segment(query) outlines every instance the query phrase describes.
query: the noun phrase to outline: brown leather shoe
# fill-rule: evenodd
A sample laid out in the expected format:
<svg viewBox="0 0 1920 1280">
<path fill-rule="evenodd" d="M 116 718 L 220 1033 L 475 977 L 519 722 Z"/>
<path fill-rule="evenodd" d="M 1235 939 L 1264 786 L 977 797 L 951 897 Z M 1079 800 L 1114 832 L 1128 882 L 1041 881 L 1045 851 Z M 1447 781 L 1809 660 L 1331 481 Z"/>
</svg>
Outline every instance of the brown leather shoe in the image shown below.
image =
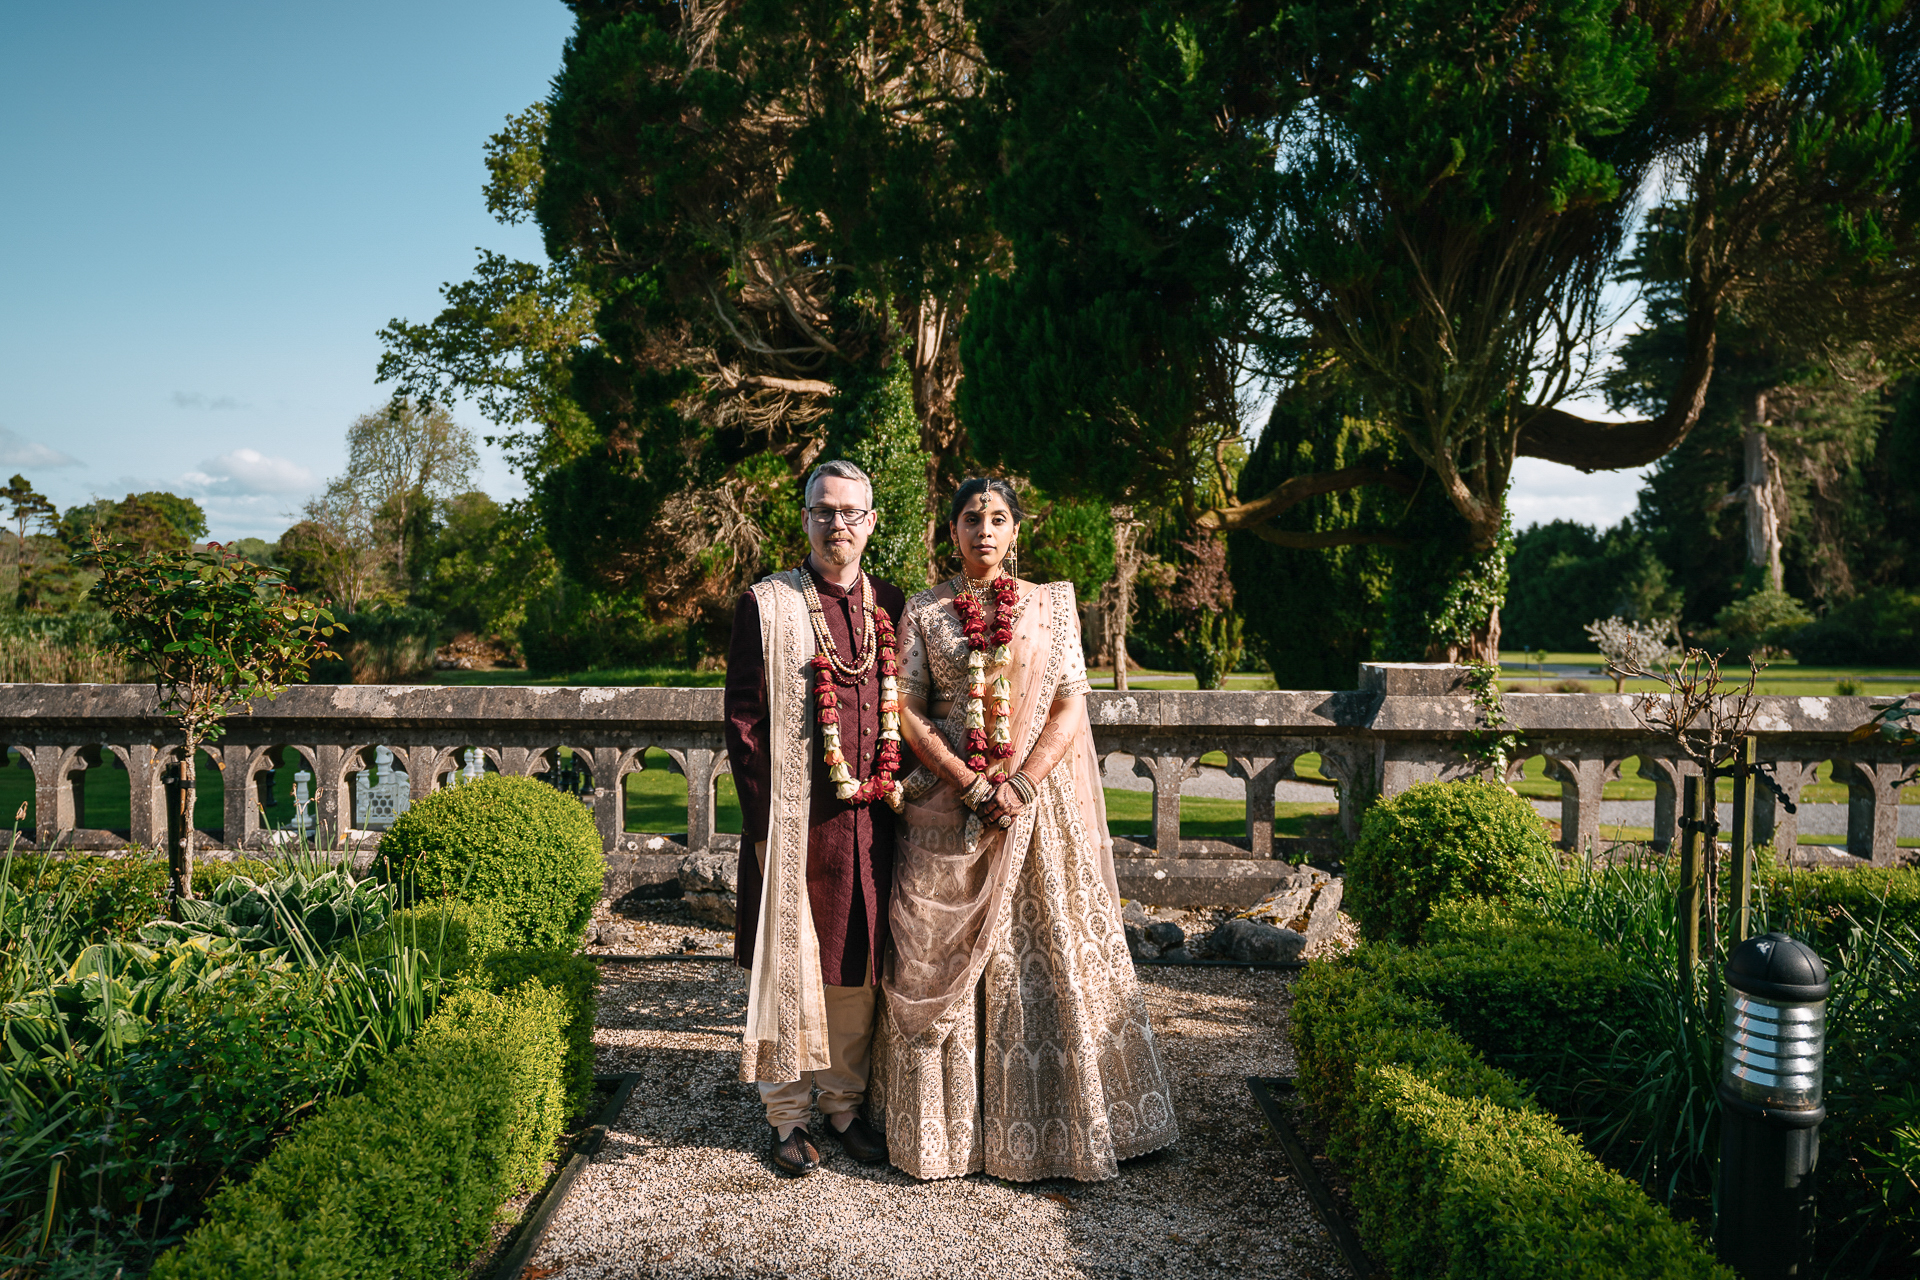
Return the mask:
<svg viewBox="0 0 1920 1280">
<path fill-rule="evenodd" d="M 820 1165 L 820 1155 L 806 1128 L 797 1126 L 784 1140 L 778 1136 L 778 1126 L 769 1126 L 771 1138 L 770 1158 L 777 1169 L 791 1176 L 804 1176 L 817 1170 Z"/>
<path fill-rule="evenodd" d="M 829 1133 L 840 1143 L 842 1150 L 858 1162 L 871 1165 L 884 1162 L 889 1157 L 885 1136 L 857 1113 L 844 1131 L 835 1128 L 830 1117 L 826 1126 Z"/>
</svg>

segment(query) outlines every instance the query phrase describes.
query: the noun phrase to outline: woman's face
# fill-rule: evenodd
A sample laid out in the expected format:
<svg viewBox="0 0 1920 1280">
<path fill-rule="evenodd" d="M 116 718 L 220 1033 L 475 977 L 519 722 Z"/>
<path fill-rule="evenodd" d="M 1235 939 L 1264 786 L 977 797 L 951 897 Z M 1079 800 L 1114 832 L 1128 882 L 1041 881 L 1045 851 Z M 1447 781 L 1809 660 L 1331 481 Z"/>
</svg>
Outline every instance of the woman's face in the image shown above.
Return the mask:
<svg viewBox="0 0 1920 1280">
<path fill-rule="evenodd" d="M 967 575 L 976 579 L 988 577 L 995 573 L 1014 543 L 1018 527 L 1005 500 L 989 489 L 970 498 L 951 527 L 953 540 L 960 553 Z"/>
</svg>

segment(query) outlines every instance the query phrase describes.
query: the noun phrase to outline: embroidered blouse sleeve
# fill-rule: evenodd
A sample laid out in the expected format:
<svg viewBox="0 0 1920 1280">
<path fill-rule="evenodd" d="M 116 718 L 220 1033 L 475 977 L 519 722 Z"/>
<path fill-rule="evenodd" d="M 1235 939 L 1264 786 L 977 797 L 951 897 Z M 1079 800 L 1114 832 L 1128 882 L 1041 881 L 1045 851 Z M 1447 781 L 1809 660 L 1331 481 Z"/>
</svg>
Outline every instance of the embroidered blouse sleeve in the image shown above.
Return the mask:
<svg viewBox="0 0 1920 1280">
<path fill-rule="evenodd" d="M 1056 614 L 1056 624 L 1063 631 L 1064 651 L 1060 678 L 1055 694 L 1055 701 L 1088 693 L 1090 689 L 1087 673 L 1079 618 L 1072 584 L 1068 581 L 1055 584 L 1052 605 Z"/>
<path fill-rule="evenodd" d="M 903 695 L 926 700 L 931 693 L 931 680 L 926 646 L 918 611 L 909 604 L 900 628 L 899 687 Z"/>
</svg>

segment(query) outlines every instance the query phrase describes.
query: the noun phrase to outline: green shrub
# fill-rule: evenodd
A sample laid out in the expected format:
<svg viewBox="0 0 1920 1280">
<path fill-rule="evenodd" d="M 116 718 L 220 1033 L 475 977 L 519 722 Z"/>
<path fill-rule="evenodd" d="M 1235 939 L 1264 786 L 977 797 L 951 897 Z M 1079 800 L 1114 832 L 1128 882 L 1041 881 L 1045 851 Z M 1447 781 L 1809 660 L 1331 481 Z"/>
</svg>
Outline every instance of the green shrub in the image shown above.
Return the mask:
<svg viewBox="0 0 1920 1280">
<path fill-rule="evenodd" d="M 348 948 L 347 953 L 359 962 L 372 964 L 384 962 L 406 947 L 423 954 L 425 971 L 450 979 L 477 967 L 488 956 L 507 949 L 511 940 L 499 903 L 469 902 L 448 898 L 418 904 L 393 913 L 385 927 Z"/>
<path fill-rule="evenodd" d="M 1523 888 L 1552 876 L 1555 864 L 1545 825 L 1526 800 L 1496 782 L 1468 781 L 1420 784 L 1368 808 L 1359 839 L 1348 853 L 1346 903 L 1368 938 L 1414 943 L 1437 902 L 1473 898 L 1507 899 Z"/>
<path fill-rule="evenodd" d="M 542 1163 L 551 1155 L 569 1113 L 565 1078 L 569 1011 L 565 994 L 531 978 L 503 994 L 472 988 L 445 998 L 421 1036 L 422 1043 L 478 1035 L 507 1052 L 513 1100 L 511 1137 L 502 1175 L 508 1190 L 527 1185 L 538 1177 Z"/>
<path fill-rule="evenodd" d="M 1361 1070 L 1355 1097 L 1354 1149 L 1365 1154 L 1353 1169 L 1353 1199 L 1370 1247 L 1397 1277 L 1472 1277 L 1489 1280 L 1513 1277 L 1707 1277 L 1736 1280 L 1694 1236 L 1631 1183 L 1598 1163 L 1541 1110 L 1507 1107 L 1490 1099 L 1452 1094 L 1404 1067 L 1370 1064 Z"/>
<path fill-rule="evenodd" d="M 1757 658 L 1782 649 L 1794 641 L 1796 635 L 1813 622 L 1813 617 L 1801 602 L 1783 591 L 1769 587 L 1755 591 L 1729 604 L 1714 616 L 1714 632 L 1702 637 L 1712 649 L 1731 648 L 1735 657 L 1750 655 Z"/>
<path fill-rule="evenodd" d="M 1693 1236 L 1630 1182 L 1596 1162 L 1512 1077 L 1490 1065 L 1451 1027 L 1442 1000 L 1491 1042 L 1512 1050 L 1517 1036 L 1554 1037 L 1592 1022 L 1591 1000 L 1577 988 L 1585 977 L 1614 980 L 1590 939 L 1474 905 L 1437 910 L 1430 928 L 1435 946 L 1412 950 L 1390 942 L 1370 943 L 1341 959 L 1311 966 L 1297 987 L 1291 1027 L 1303 1088 L 1330 1129 L 1329 1153 L 1351 1181 L 1363 1238 L 1396 1277 L 1714 1276 L 1732 1280 Z M 1559 942 L 1579 953 L 1530 968 L 1538 982 L 1531 1001 L 1524 976 L 1503 977 L 1499 971 L 1522 954 Z M 1559 1013 L 1529 1014 L 1529 1002 Z M 1457 973 L 1462 989 L 1447 989 Z"/>
<path fill-rule="evenodd" d="M 575 1116 L 585 1108 L 593 1092 L 594 1058 L 593 1033 L 597 1017 L 597 994 L 601 978 L 599 966 L 585 956 L 553 950 L 534 952 L 503 952 L 487 956 L 480 966 L 488 990 L 505 992 L 533 979 L 560 993 L 565 1002 L 567 1051 L 565 1070 L 567 1113 Z"/>
<path fill-rule="evenodd" d="M 1755 878 L 1769 918 L 1796 936 L 1802 937 L 1832 964 L 1843 950 L 1854 950 L 1856 926 L 1869 929 L 1877 922 L 1920 928 L 1920 867 L 1809 868 L 1766 864 L 1759 867 Z"/>
<path fill-rule="evenodd" d="M 621 667 L 690 664 L 687 654 L 687 627 L 679 623 L 662 624 L 651 618 L 640 596 L 629 594 L 604 594 L 556 576 L 546 590 L 528 601 L 516 637 L 530 672 L 578 672 Z"/>
<path fill-rule="evenodd" d="M 1343 1105 L 1328 1106 L 1326 1101 L 1350 1099 L 1356 1092 L 1359 1071 L 1369 1063 L 1388 1062 L 1406 1066 L 1458 1096 L 1488 1097 L 1506 1107 L 1530 1106 L 1527 1092 L 1511 1077 L 1492 1067 L 1448 1027 L 1439 1007 L 1400 989 L 1411 966 L 1409 954 L 1390 942 L 1364 946 L 1338 962 L 1311 966 L 1297 987 L 1291 1032 L 1299 1063 L 1299 1083 L 1328 1123 L 1336 1155 L 1354 1156 L 1351 1112 Z"/>
<path fill-rule="evenodd" d="M 1406 987 L 1443 1009 L 1449 1028 L 1499 1065 L 1537 1078 L 1556 1074 L 1570 1054 L 1577 1058 L 1599 1052 L 1615 1035 L 1607 1020 L 1616 1019 L 1633 978 L 1626 964 L 1587 933 L 1520 914 L 1509 914 L 1482 900 L 1437 905 L 1426 927 L 1427 944 L 1414 954 L 1420 962 L 1410 968 Z"/>
<path fill-rule="evenodd" d="M 62 930 L 82 945 L 111 938 L 132 939 L 139 927 L 164 911 L 167 880 L 165 857 L 142 850 L 119 858 L 93 855 L 35 853 L 16 857 L 9 868 L 10 884 L 22 893 L 64 891 L 70 912 Z"/>
<path fill-rule="evenodd" d="M 1911 663 L 1920 649 L 1920 591 L 1886 588 L 1873 590 L 1829 611 L 1825 617 L 1793 635 L 1790 646 L 1801 662 L 1818 665 L 1901 665 Z"/>
<path fill-rule="evenodd" d="M 408 899 L 444 897 L 497 904 L 513 949 L 576 948 L 602 889 L 605 871 L 600 834 L 590 811 L 576 799 L 532 778 L 493 775 L 434 793 L 412 806 L 381 838 L 374 871 L 381 880 L 401 883 Z"/>
<path fill-rule="evenodd" d="M 364 1091 L 338 1100 L 280 1144 L 245 1183 L 231 1186 L 215 1197 L 208 1220 L 154 1266 L 153 1280 L 250 1280 L 295 1275 L 311 1280 L 369 1276 L 434 1278 L 460 1273 L 489 1236 L 493 1214 L 508 1192 L 547 1156 L 561 1116 L 565 1002 L 561 994 L 530 982 L 506 996 L 472 990 L 451 997 L 417 1039 L 373 1071 Z"/>
</svg>

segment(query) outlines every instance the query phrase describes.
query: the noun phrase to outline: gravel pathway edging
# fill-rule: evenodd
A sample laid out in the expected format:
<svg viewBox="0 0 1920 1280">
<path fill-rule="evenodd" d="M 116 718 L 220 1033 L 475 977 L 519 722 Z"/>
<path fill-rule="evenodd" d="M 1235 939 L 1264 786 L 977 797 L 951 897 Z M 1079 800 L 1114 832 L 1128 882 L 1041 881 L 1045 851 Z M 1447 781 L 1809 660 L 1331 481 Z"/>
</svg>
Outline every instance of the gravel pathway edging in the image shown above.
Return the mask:
<svg viewBox="0 0 1920 1280">
<path fill-rule="evenodd" d="M 592 1154 L 598 1150 L 610 1128 L 617 1122 L 639 1078 L 633 1072 L 615 1075 L 595 1075 L 595 1084 L 611 1088 L 611 1095 L 592 1126 L 581 1133 L 570 1158 L 552 1179 L 537 1203 L 530 1206 L 509 1249 L 489 1273 L 490 1280 L 519 1280 L 553 1216 L 565 1202 L 574 1182 Z"/>
<path fill-rule="evenodd" d="M 738 1038 L 746 1004 L 743 974 L 727 965 L 658 963 L 605 966 L 596 1041 L 600 1072 L 635 1071 L 641 1080 L 599 1151 L 589 1158 L 533 1256 L 529 1274 L 559 1280 L 640 1277 L 779 1277 L 783 1280 L 937 1280 L 990 1274 L 998 1280 L 1076 1280 L 1081 1277 L 1218 1275 L 1318 1279 L 1351 1275 L 1249 1092 L 1247 1078 L 1291 1075 L 1295 1068 L 1286 1029 L 1293 973 L 1168 966 L 1141 971 L 1140 981 L 1174 1079 L 1183 1138 L 1171 1149 L 1128 1163 L 1111 1182 L 1014 1184 L 983 1176 L 921 1184 L 891 1168 L 856 1165 L 825 1140 L 823 1170 L 797 1181 L 777 1177 L 764 1157 L 767 1132 L 754 1088 L 737 1080 Z"/>
</svg>

